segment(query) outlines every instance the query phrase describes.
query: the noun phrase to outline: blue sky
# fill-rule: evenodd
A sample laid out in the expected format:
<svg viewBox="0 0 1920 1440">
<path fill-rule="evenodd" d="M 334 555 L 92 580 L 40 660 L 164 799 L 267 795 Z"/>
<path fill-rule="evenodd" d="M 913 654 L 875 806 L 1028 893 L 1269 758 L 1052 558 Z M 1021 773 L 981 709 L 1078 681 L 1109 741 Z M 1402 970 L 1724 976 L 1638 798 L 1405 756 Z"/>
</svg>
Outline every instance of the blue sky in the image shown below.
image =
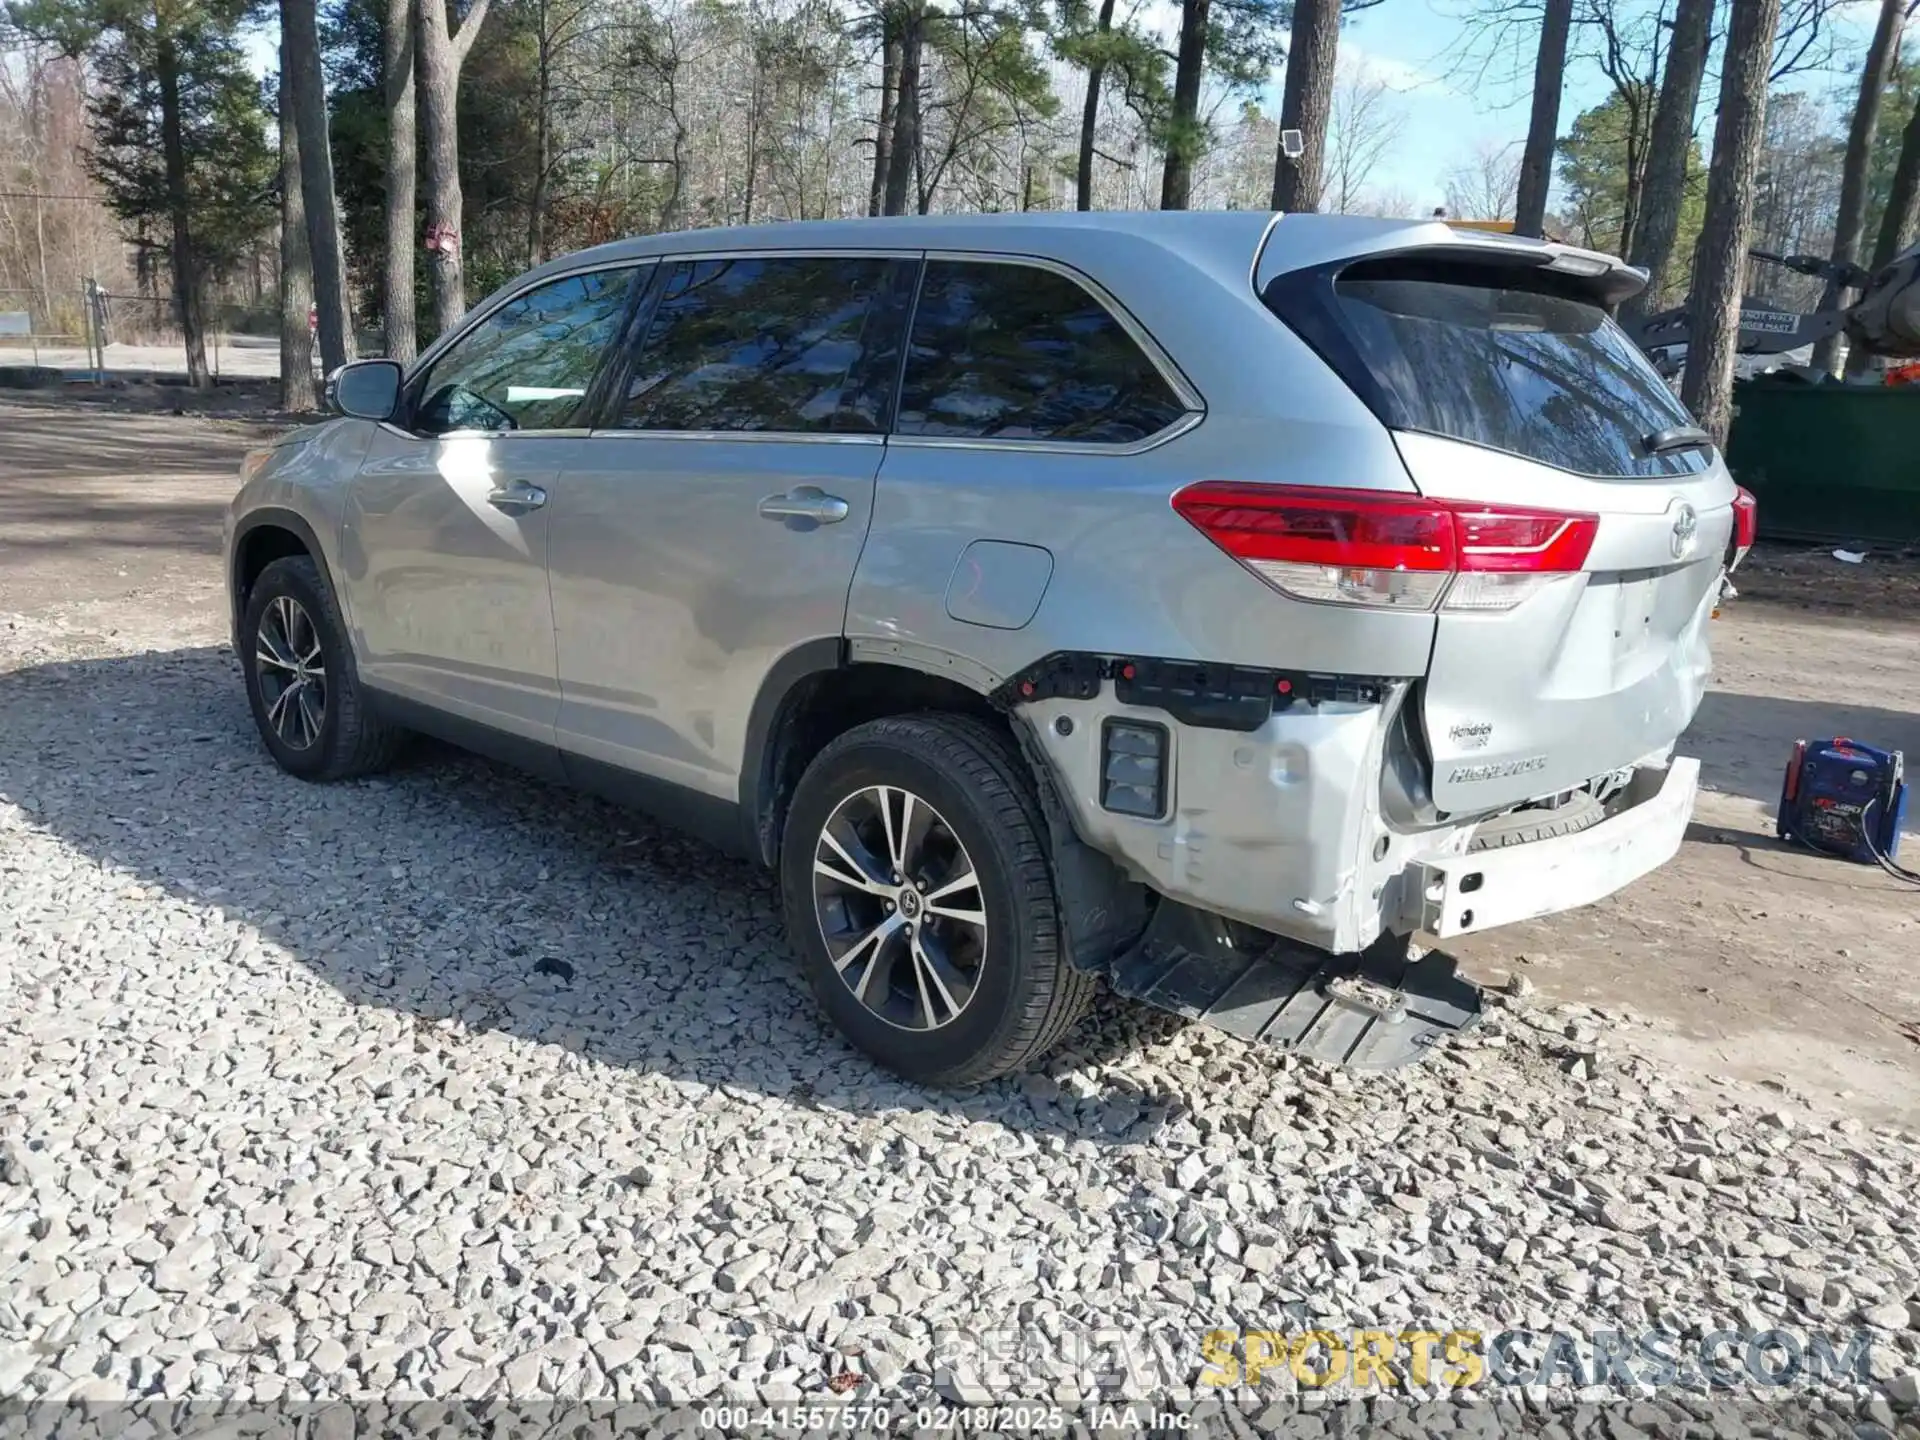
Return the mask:
<svg viewBox="0 0 1920 1440">
<path fill-rule="evenodd" d="M 1405 116 L 1404 130 L 1370 179 L 1371 189 L 1401 191 L 1424 210 L 1441 202 L 1445 172 L 1473 156 L 1481 146 L 1507 146 L 1525 137 L 1530 93 L 1525 86 L 1490 80 L 1476 87 L 1469 78 L 1448 76 L 1449 49 L 1462 39 L 1459 20 L 1441 14 L 1429 0 L 1388 0 L 1377 9 L 1359 14 L 1342 29 L 1342 65 L 1360 64 L 1387 81 L 1394 91 L 1393 108 Z M 1575 74 L 1563 99 L 1563 124 L 1582 109 L 1605 98 L 1605 77 Z"/>
<path fill-rule="evenodd" d="M 1356 14 L 1341 31 L 1342 63 L 1363 62 L 1395 88 L 1394 106 L 1407 117 L 1401 137 L 1370 178 L 1370 189 L 1399 191 L 1424 208 L 1441 202 L 1445 172 L 1471 157 L 1481 145 L 1503 146 L 1521 141 L 1527 128 L 1529 95 L 1525 78 L 1518 84 L 1501 83 L 1497 65 L 1493 77 L 1481 84 L 1448 77 L 1450 51 L 1463 37 L 1459 16 L 1467 0 L 1387 0 L 1376 8 Z M 1572 64 L 1559 120 L 1563 134 L 1579 112 L 1605 99 L 1610 85 L 1592 64 Z M 1857 0 L 1840 8 L 1841 53 L 1857 61 L 1866 44 L 1878 7 L 1874 0 Z M 1841 74 L 1806 74 L 1789 81 L 1790 87 L 1822 95 L 1848 82 Z M 1710 139 L 1711 117 L 1702 113 L 1702 143 Z"/>
</svg>

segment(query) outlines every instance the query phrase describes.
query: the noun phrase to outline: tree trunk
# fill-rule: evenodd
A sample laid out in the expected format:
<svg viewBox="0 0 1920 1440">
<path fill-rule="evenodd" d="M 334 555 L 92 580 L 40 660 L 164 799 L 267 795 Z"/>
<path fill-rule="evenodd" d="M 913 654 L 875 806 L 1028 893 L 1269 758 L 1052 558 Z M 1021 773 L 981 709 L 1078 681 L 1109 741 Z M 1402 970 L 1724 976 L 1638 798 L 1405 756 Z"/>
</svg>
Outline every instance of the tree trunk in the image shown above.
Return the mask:
<svg viewBox="0 0 1920 1440">
<path fill-rule="evenodd" d="M 299 135 L 305 140 L 299 147 L 305 216 L 308 230 L 322 364 L 328 373 L 353 358 L 354 346 L 330 146 L 329 129 L 314 0 L 281 0 L 281 84 L 291 91 Z"/>
<path fill-rule="evenodd" d="M 529 267 L 539 265 L 546 257 L 547 210 L 549 201 L 552 142 L 552 128 L 550 111 L 552 91 L 552 53 L 549 6 L 542 0 L 538 15 L 539 31 L 536 42 L 536 121 L 534 167 L 528 210 L 527 248 Z"/>
<path fill-rule="evenodd" d="M 1915 109 L 1906 126 L 1877 243 L 1868 269 L 1878 272 L 1907 248 L 1920 224 L 1920 102 L 1916 102 Z"/>
<path fill-rule="evenodd" d="M 419 0 L 415 7 L 415 59 L 420 101 L 422 177 L 426 194 L 426 217 L 430 238 L 436 241 L 430 266 L 433 318 L 437 335 L 458 324 L 466 309 L 462 252 L 463 199 L 458 165 L 457 104 L 460 68 L 485 17 L 490 0 L 477 0 L 456 32 L 449 32 L 446 0 Z"/>
<path fill-rule="evenodd" d="M 1727 35 L 1705 216 L 1697 254 L 1691 307 L 1692 314 L 1682 398 L 1718 444 L 1724 445 L 1731 416 L 1733 369 L 1759 159 L 1764 141 L 1768 77 L 1781 0 L 1742 0 L 1733 7 Z"/>
<path fill-rule="evenodd" d="M 924 36 L 925 11 L 916 3 L 905 10 L 900 19 L 900 62 L 893 131 L 882 211 L 887 215 L 908 214 L 909 197 L 914 193 L 914 168 L 920 145 L 920 77 Z"/>
<path fill-rule="evenodd" d="M 383 83 L 388 132 L 385 207 L 386 234 L 383 273 L 383 337 L 386 356 L 406 365 L 417 355 L 415 250 L 417 190 L 416 112 L 412 0 L 386 0 L 383 40 Z"/>
<path fill-rule="evenodd" d="M 898 11 L 888 5 L 882 12 L 883 46 L 880 106 L 875 135 L 874 162 L 869 195 L 869 216 L 878 216 L 884 212 L 895 121 L 896 99 L 902 57 Z"/>
<path fill-rule="evenodd" d="M 917 197 L 916 214 L 925 215 L 930 213 L 934 187 L 927 181 L 924 128 L 916 120 L 912 158 L 913 190 Z M 918 89 L 916 88 L 916 116 L 918 116 Z"/>
<path fill-rule="evenodd" d="M 1209 26 L 1210 0 L 1182 0 L 1181 24 L 1176 59 L 1175 81 L 1168 127 L 1160 206 L 1161 210 L 1185 210 L 1190 204 L 1194 157 L 1200 143 L 1198 109 Z"/>
<path fill-rule="evenodd" d="M 742 224 L 752 224 L 761 135 L 764 118 L 763 109 L 765 102 L 765 64 L 757 48 L 754 57 L 754 72 L 747 117 L 746 171 L 742 207 Z"/>
<path fill-rule="evenodd" d="M 1640 132 L 1643 123 L 1629 102 L 1629 131 L 1626 141 L 1626 182 L 1620 234 L 1615 253 L 1623 255 L 1629 252 L 1637 232 L 1639 202 L 1644 181 L 1645 154 Z"/>
<path fill-rule="evenodd" d="M 1914 110 L 1906 125 L 1877 241 L 1868 268 L 1877 273 L 1902 253 L 1920 228 L 1920 102 L 1916 102 Z M 1849 375 L 1861 374 L 1870 368 L 1873 357 L 1857 346 L 1849 362 Z"/>
<path fill-rule="evenodd" d="M 179 59 L 173 34 L 163 30 L 156 41 L 155 68 L 161 100 L 163 161 L 167 208 L 170 222 L 170 256 L 174 305 L 183 335 L 189 383 L 197 390 L 210 389 L 211 379 L 206 354 L 197 259 L 192 239 L 189 179 L 181 109 Z"/>
<path fill-rule="evenodd" d="M 1277 145 L 1270 207 L 1276 211 L 1311 212 L 1318 210 L 1322 193 L 1324 162 L 1337 57 L 1341 0 L 1295 0 L 1280 119 L 1282 138 L 1288 129 L 1299 130 L 1305 146 L 1299 157 L 1287 156 L 1283 137 Z"/>
<path fill-rule="evenodd" d="M 1867 54 L 1845 152 L 1831 258 L 1836 265 L 1854 265 L 1859 262 L 1872 155 L 1882 101 L 1900 49 L 1901 33 L 1909 0 L 1882 0 L 1879 20 Z M 1837 372 L 1841 338 L 1838 333 L 1820 341 L 1814 348 L 1811 365 L 1818 370 Z M 1852 289 L 1829 279 L 1822 296 L 1821 309 L 1843 306 L 1856 297 Z"/>
<path fill-rule="evenodd" d="M 666 232 L 680 227 L 687 167 L 687 143 L 689 132 L 685 122 L 678 116 L 676 100 L 672 119 L 673 133 L 670 166 L 672 176 L 671 187 L 661 213 L 661 229 Z"/>
<path fill-rule="evenodd" d="M 1105 62 L 1097 57 L 1087 67 L 1087 89 L 1082 112 L 1076 173 L 1076 210 L 1087 211 L 1092 210 L 1092 183 L 1094 154 L 1101 90 L 1104 82 Z M 1116 0 L 1102 0 L 1096 23 L 1096 35 L 1102 41 L 1110 32 Z M 1097 47 L 1094 55 L 1099 56 L 1101 52 Z"/>
<path fill-rule="evenodd" d="M 1546 0 L 1542 31 L 1537 56 L 1530 120 L 1518 181 L 1515 210 L 1516 234 L 1539 237 L 1544 233 L 1545 212 L 1551 185 L 1559 114 L 1574 0 Z"/>
<path fill-rule="evenodd" d="M 1688 163 L 1692 151 L 1694 119 L 1707 58 L 1715 0 L 1678 0 L 1673 31 L 1650 134 L 1647 169 L 1633 243 L 1627 250 L 1630 263 L 1649 270 L 1648 287 L 1621 306 L 1623 319 L 1640 319 L 1660 308 L 1685 199 Z"/>
<path fill-rule="evenodd" d="M 301 176 L 298 120 L 290 91 L 283 78 L 278 96 L 281 192 L 279 286 L 280 324 L 280 406 L 285 413 L 309 413 L 319 408 L 319 397 L 313 383 L 313 337 L 308 325 L 312 301 L 312 273 Z"/>
</svg>

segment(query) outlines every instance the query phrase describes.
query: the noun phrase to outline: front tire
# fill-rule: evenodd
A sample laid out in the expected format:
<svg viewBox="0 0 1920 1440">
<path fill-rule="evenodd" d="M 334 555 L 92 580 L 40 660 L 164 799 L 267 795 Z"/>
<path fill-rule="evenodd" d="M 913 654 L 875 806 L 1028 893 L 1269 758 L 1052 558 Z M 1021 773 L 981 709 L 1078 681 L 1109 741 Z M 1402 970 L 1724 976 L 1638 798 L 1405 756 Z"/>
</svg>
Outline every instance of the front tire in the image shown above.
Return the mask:
<svg viewBox="0 0 1920 1440">
<path fill-rule="evenodd" d="M 1043 820 L 1022 760 L 1006 736 L 982 721 L 949 713 L 880 719 L 857 727 L 831 742 L 810 765 L 796 788 L 783 833 L 781 875 L 787 929 L 816 995 L 843 1035 L 875 1060 L 909 1080 L 952 1085 L 980 1082 L 1021 1069 L 1055 1046 L 1092 997 L 1094 979 L 1073 969 L 1064 952 Z"/>
<path fill-rule="evenodd" d="M 405 733 L 380 721 L 367 706 L 357 678 L 351 648 L 330 588 L 311 557 L 295 556 L 275 560 L 263 570 L 250 590 L 238 637 L 250 705 L 263 742 L 281 768 L 300 778 L 318 781 L 341 780 L 374 773 L 392 762 Z"/>
</svg>

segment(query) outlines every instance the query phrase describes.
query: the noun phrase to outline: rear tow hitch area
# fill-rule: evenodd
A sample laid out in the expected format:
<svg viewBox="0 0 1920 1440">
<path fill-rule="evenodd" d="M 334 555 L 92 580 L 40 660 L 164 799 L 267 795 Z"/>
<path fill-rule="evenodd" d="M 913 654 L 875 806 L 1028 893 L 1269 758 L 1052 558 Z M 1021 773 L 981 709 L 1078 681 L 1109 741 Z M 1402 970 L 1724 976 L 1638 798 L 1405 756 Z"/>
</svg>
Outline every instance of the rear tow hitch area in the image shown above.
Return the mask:
<svg viewBox="0 0 1920 1440">
<path fill-rule="evenodd" d="M 1459 975 L 1453 958 L 1435 951 L 1411 960 L 1406 938 L 1388 935 L 1360 954 L 1332 955 L 1163 899 L 1141 939 L 1110 961 L 1104 973 L 1116 992 L 1256 1042 L 1332 1064 L 1367 1070 L 1392 1070 L 1418 1062 L 1447 1037 L 1471 1027 L 1481 1015 L 1481 991 Z"/>
</svg>

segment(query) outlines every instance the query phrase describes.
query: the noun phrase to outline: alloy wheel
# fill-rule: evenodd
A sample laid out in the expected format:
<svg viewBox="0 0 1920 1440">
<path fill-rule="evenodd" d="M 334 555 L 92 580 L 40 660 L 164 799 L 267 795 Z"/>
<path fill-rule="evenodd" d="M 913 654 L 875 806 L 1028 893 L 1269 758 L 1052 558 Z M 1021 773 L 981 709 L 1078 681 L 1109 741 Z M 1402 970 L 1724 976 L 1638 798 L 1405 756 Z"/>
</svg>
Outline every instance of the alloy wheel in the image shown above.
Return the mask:
<svg viewBox="0 0 1920 1440">
<path fill-rule="evenodd" d="M 279 595 L 270 602 L 262 616 L 256 636 L 256 668 L 266 720 L 282 743 L 294 750 L 306 750 L 318 741 L 325 718 L 327 688 L 323 649 L 319 633 L 305 607 L 289 595 Z"/>
<path fill-rule="evenodd" d="M 874 785 L 851 793 L 832 811 L 818 838 L 813 868 L 816 917 L 833 967 L 855 997 L 876 1016 L 901 1029 L 929 1031 L 949 1024 L 965 1010 L 976 988 L 986 956 L 988 933 L 981 880 L 963 844 L 941 814 L 923 798 L 900 786 Z"/>
</svg>

